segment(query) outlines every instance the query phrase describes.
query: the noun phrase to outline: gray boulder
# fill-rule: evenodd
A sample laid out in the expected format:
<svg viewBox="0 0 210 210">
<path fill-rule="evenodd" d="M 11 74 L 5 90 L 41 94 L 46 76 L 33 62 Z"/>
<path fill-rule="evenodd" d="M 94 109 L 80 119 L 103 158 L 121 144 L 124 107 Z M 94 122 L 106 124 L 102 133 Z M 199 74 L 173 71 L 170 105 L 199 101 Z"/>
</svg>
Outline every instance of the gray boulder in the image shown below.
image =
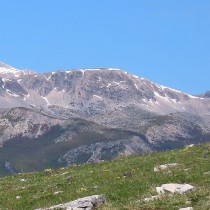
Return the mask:
<svg viewBox="0 0 210 210">
<path fill-rule="evenodd" d="M 97 206 L 106 202 L 104 196 L 100 195 L 92 195 L 94 196 L 83 197 L 85 198 L 80 198 L 76 200 L 67 203 L 61 204 L 60 204 L 46 208 L 41 208 L 35 210 L 52 210 L 56 209 L 73 210 L 92 210 Z"/>
</svg>

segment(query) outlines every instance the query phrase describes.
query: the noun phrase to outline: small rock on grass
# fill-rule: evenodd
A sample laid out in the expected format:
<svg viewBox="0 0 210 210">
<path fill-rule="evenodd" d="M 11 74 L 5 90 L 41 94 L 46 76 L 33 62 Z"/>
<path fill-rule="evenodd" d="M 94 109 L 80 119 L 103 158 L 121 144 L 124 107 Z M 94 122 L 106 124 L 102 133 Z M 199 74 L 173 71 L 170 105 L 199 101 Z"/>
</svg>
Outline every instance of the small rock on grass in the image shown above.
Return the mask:
<svg viewBox="0 0 210 210">
<path fill-rule="evenodd" d="M 178 209 L 180 210 L 193 210 L 193 208 L 191 207 L 187 207 L 183 208 Z"/>
<path fill-rule="evenodd" d="M 189 144 L 191 145 L 187 145 L 186 148 L 194 147 L 194 144 Z"/>
<path fill-rule="evenodd" d="M 186 184 L 168 183 L 170 184 L 164 184 L 160 186 L 162 187 L 156 187 L 156 190 L 158 194 L 165 193 L 165 192 L 174 193 L 179 193 L 181 194 L 191 190 L 195 188 L 192 185 Z"/>
<path fill-rule="evenodd" d="M 169 168 L 176 167 L 180 164 L 176 163 L 167 163 L 169 164 L 165 164 L 159 165 L 154 167 L 154 172 L 157 172 L 165 170 Z"/>
<path fill-rule="evenodd" d="M 205 171 L 204 175 L 209 175 L 210 173 L 210 171 L 206 172 Z"/>
<path fill-rule="evenodd" d="M 159 196 L 150 196 L 152 197 L 144 198 L 144 202 L 148 202 L 153 201 L 159 198 Z"/>
</svg>

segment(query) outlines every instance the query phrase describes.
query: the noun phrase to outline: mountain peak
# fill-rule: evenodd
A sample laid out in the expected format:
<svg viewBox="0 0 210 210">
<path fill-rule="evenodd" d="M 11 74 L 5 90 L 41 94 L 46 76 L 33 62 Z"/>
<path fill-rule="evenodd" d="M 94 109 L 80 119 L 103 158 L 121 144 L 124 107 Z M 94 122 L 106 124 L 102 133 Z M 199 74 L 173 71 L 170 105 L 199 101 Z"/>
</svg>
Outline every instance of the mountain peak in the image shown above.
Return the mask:
<svg viewBox="0 0 210 210">
<path fill-rule="evenodd" d="M 6 78 L 8 75 L 9 77 L 12 76 L 19 77 L 23 75 L 31 75 L 35 73 L 31 70 L 19 70 L 9 65 L 4 63 L 5 62 L 0 61 L 0 75 L 4 75 L 5 76 L 6 74 Z"/>
<path fill-rule="evenodd" d="M 15 73 L 19 72 L 20 71 L 11 66 L 0 61 L 0 74 Z"/>
</svg>

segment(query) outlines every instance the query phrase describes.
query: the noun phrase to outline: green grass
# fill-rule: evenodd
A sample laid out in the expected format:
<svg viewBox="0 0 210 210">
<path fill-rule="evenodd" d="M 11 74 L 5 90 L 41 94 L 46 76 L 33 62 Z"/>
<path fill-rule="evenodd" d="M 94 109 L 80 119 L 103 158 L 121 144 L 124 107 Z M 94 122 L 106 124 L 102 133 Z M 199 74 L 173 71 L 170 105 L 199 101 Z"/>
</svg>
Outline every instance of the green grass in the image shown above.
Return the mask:
<svg viewBox="0 0 210 210">
<path fill-rule="evenodd" d="M 41 172 L 21 174 L 0 178 L 0 210 L 28 210 L 43 207 L 49 207 L 53 205 L 66 202 L 86 196 L 97 194 L 103 194 L 107 200 L 107 204 L 98 209 L 105 210 L 111 209 L 116 210 L 139 210 L 143 209 L 147 210 L 152 209 L 176 210 L 182 207 L 192 206 L 196 210 L 210 210 L 210 174 L 203 174 L 210 170 L 210 144 L 200 145 L 190 148 L 150 154 L 143 156 L 133 156 L 121 158 L 111 161 L 107 161 L 96 164 L 75 165 L 68 168 L 63 168 L 55 170 L 46 170 Z M 182 195 L 176 193 L 172 196 L 165 194 L 158 200 L 145 203 L 143 199 L 157 194 L 155 191 L 155 187 L 168 182 L 179 183 L 187 183 L 194 186 L 196 190 Z M 155 165 L 178 162 L 181 165 L 166 171 L 158 172 L 153 171 Z M 207 157 L 205 160 L 202 156 L 203 152 L 207 152 Z M 127 172 L 131 172 L 131 176 L 122 176 Z M 55 196 L 54 194 L 56 191 L 63 191 Z M 20 196 L 19 200 L 15 196 Z M 185 203 L 190 201 L 190 205 Z M 22 178 L 26 181 L 21 181 Z"/>
</svg>

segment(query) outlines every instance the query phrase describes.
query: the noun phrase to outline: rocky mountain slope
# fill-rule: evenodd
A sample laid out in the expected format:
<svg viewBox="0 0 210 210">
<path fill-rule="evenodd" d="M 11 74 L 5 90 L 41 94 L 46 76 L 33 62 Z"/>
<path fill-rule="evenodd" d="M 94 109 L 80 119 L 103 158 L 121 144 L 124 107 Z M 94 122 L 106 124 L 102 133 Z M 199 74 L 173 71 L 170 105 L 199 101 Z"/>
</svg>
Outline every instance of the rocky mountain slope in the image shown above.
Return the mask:
<svg viewBox="0 0 210 210">
<path fill-rule="evenodd" d="M 147 80 L 117 69 L 84 69 L 52 72 L 40 74 L 27 70 L 21 71 L 0 62 L 0 158 L 1 162 L 0 168 L 5 171 L 16 172 L 37 170 L 48 167 L 64 166 L 76 163 L 95 162 L 105 159 L 111 159 L 120 155 L 137 154 L 180 147 L 190 143 L 196 143 L 208 141 L 210 136 L 210 98 L 193 96 L 170 88 L 159 85 Z"/>
<path fill-rule="evenodd" d="M 200 95 L 200 97 L 206 98 L 210 98 L 210 90 L 206 92 L 205 93 Z"/>
</svg>

